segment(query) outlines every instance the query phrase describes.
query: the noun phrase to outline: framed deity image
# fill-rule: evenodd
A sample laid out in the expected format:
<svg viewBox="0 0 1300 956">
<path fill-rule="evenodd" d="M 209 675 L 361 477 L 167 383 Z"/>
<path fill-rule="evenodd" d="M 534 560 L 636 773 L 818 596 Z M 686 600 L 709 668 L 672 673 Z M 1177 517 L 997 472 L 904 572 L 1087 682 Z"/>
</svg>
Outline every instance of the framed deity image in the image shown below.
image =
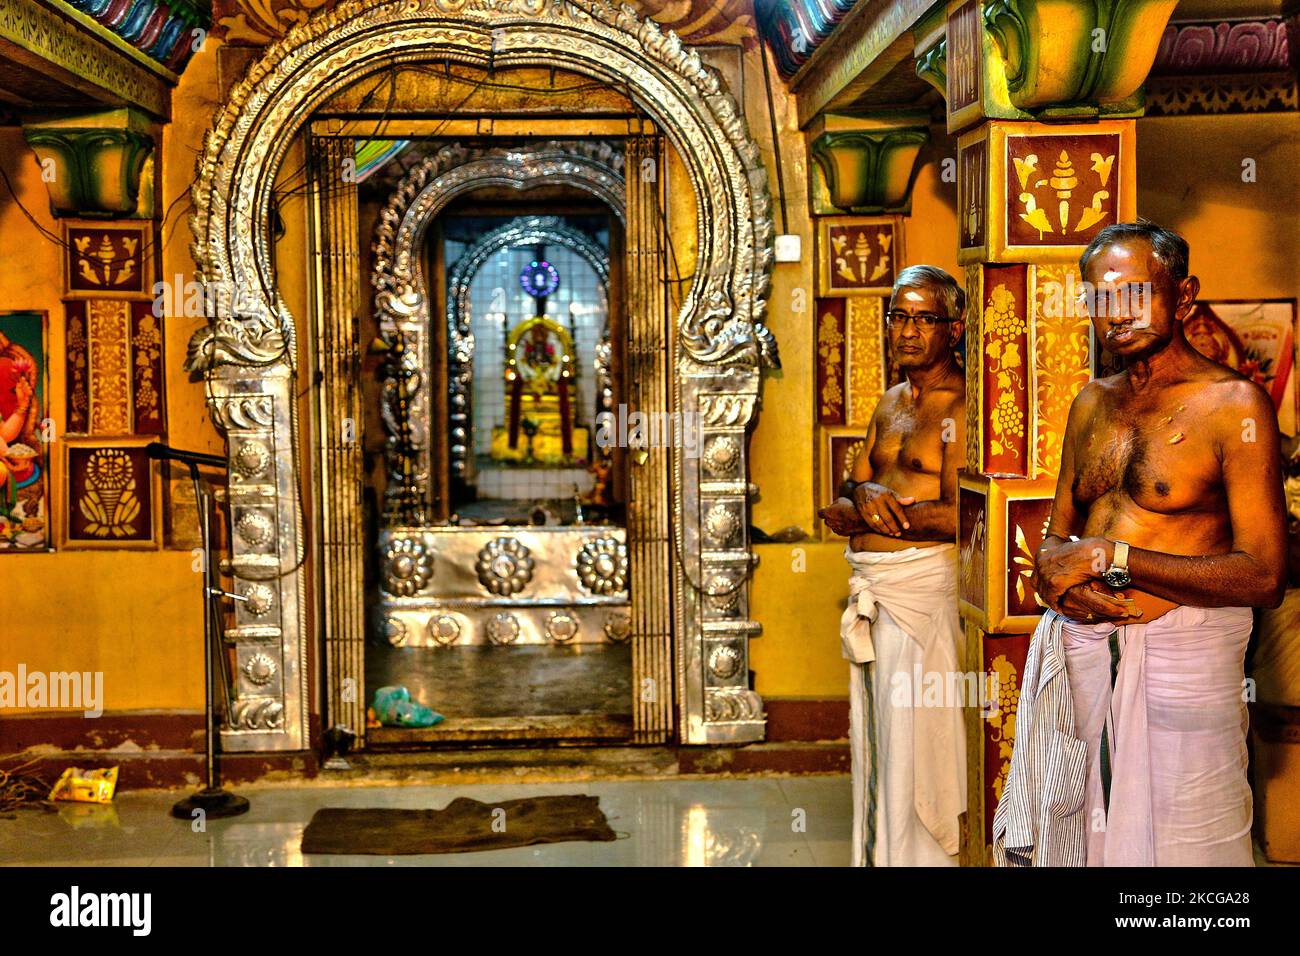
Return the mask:
<svg viewBox="0 0 1300 956">
<path fill-rule="evenodd" d="M 1295 376 L 1296 320 L 1296 300 L 1202 300 L 1196 302 L 1191 312 L 1184 320 L 1184 332 L 1189 342 L 1204 355 L 1238 372 L 1261 386 L 1269 395 L 1277 412 L 1279 428 L 1285 435 L 1294 436 L 1297 431 L 1297 393 Z"/>
<path fill-rule="evenodd" d="M 47 313 L 38 311 L 0 312 L 0 553 L 47 551 L 51 546 L 50 519 L 49 446 L 54 436 L 49 411 Z"/>
</svg>

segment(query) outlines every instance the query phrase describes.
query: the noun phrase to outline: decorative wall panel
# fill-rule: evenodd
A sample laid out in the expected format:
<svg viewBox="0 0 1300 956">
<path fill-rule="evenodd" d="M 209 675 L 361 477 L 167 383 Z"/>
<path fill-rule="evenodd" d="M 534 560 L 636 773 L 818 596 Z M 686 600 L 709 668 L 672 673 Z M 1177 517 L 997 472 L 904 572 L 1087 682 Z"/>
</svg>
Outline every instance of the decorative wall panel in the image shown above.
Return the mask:
<svg viewBox="0 0 1300 956">
<path fill-rule="evenodd" d="M 887 299 L 880 296 L 856 296 L 847 300 L 848 358 L 848 423 L 865 430 L 869 426 L 881 394 L 889 385 L 888 373 L 889 355 L 883 319 Z"/>
<path fill-rule="evenodd" d="M 816 300 L 817 324 L 817 389 L 818 423 L 824 425 L 842 425 L 846 422 L 847 360 L 848 344 L 845 325 L 846 299 L 829 298 Z"/>
<path fill-rule="evenodd" d="M 63 220 L 65 295 L 101 298 L 117 296 L 138 296 L 152 294 L 152 227 L 148 222 L 103 223 Z"/>
<path fill-rule="evenodd" d="M 62 546 L 69 548 L 155 548 L 158 529 L 158 481 L 153 463 L 145 454 L 144 441 L 99 442 L 91 440 L 65 439 L 66 512 L 62 532 Z"/>
<path fill-rule="evenodd" d="M 961 553 L 962 579 L 959 583 L 959 607 L 963 618 L 994 634 L 1033 632 L 1043 608 L 1036 602 L 1030 580 L 1033 556 L 1043 539 L 1044 529 L 1055 492 L 1055 478 L 1031 479 L 994 478 L 962 472 L 959 477 L 958 545 Z"/>
<path fill-rule="evenodd" d="M 73 299 L 65 301 L 68 420 L 67 431 L 73 434 L 90 434 L 104 436 L 138 434 L 161 435 L 166 430 L 162 397 L 164 388 L 162 319 L 155 317 L 153 303 L 145 300 L 103 299 Z"/>
<path fill-rule="evenodd" d="M 818 294 L 822 296 L 846 296 L 872 292 L 890 294 L 901 257 L 901 231 L 896 217 L 874 218 L 850 217 L 818 217 L 818 246 L 817 253 L 818 275 Z"/>
<path fill-rule="evenodd" d="M 992 820 L 1007 779 L 1015 737 L 1019 696 L 1030 639 L 1030 634 L 992 634 L 982 633 L 980 672 L 988 676 L 989 690 L 989 711 L 980 722 L 982 726 L 984 776 L 981 795 L 984 808 L 984 843 L 992 846 Z M 992 694 L 995 689 L 998 694 L 995 701 Z"/>
<path fill-rule="evenodd" d="M 1104 226 L 1136 217 L 1135 130 L 1132 120 L 1102 120 L 1092 123 L 1056 124 L 1050 125 L 1022 122 L 989 122 L 958 136 L 960 224 L 958 260 L 963 266 L 974 262 L 1013 263 L 1074 263 L 1085 246 Z M 977 196 L 984 206 L 981 215 L 973 207 Z"/>
<path fill-rule="evenodd" d="M 984 267 L 981 329 L 983 473 L 1024 477 L 1029 475 L 1029 390 L 1030 371 L 1029 360 L 1028 267 L 1021 265 Z"/>
<path fill-rule="evenodd" d="M 1072 402 L 1089 378 L 1090 319 L 1070 295 L 1079 287 L 1080 278 L 1074 266 L 1049 264 L 1032 266 L 1030 272 L 1033 285 L 1033 335 L 1035 398 L 1034 431 L 1034 475 L 1056 475 L 1060 468 L 1064 435 Z"/>
</svg>

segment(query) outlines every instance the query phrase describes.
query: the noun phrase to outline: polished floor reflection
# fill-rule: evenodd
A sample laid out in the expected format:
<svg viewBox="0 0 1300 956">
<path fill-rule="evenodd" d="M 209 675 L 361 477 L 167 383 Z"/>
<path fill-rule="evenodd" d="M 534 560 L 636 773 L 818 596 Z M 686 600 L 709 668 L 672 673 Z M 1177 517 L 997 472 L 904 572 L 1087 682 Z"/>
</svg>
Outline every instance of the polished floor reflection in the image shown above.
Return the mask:
<svg viewBox="0 0 1300 956">
<path fill-rule="evenodd" d="M 239 788 L 253 803 L 249 815 L 210 823 L 203 834 L 167 815 L 177 792 L 123 793 L 108 807 L 70 805 L 55 813 L 28 809 L 0 822 L 0 865 L 319 866 L 848 866 L 851 822 L 850 784 L 847 776 L 810 777 L 731 779 L 676 778 L 667 780 L 417 786 Z M 414 856 L 305 856 L 299 851 L 303 829 L 317 808 L 332 807 L 442 808 L 461 795 L 487 802 L 528 796 L 573 793 L 595 795 L 619 839 L 611 843 L 568 843 L 469 853 Z"/>
</svg>

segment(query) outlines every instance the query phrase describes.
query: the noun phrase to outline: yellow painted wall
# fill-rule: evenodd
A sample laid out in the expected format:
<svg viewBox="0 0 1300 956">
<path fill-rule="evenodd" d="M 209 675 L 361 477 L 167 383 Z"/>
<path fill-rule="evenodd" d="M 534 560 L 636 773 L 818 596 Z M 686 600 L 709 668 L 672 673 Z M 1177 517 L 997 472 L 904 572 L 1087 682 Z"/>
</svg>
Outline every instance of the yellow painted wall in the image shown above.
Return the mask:
<svg viewBox="0 0 1300 956">
<path fill-rule="evenodd" d="M 61 550 L 54 553 L 0 555 L 0 576 L 6 596 L 3 637 L 0 641 L 0 671 L 16 672 L 20 663 L 31 671 L 103 671 L 104 710 L 199 709 L 202 705 L 202 623 L 198 582 L 188 550 L 166 552 Z M 56 443 L 51 449 L 51 517 L 57 530 L 64 505 L 62 423 L 66 421 L 65 341 L 60 246 L 31 224 L 17 204 L 5 198 L 0 205 L 0 310 L 45 310 L 49 316 L 49 410 L 56 423 Z M 58 236 L 61 225 L 50 213 L 48 195 L 38 165 L 19 128 L 0 129 L 0 160 L 22 203 L 44 229 Z M 193 443 L 186 404 L 178 399 L 177 370 L 187 336 L 168 326 L 166 347 L 168 412 L 177 444 Z"/>
<path fill-rule="evenodd" d="M 1138 214 L 1181 232 L 1191 245 L 1190 270 L 1200 277 L 1204 299 L 1296 297 L 1300 291 L 1300 184 L 1295 172 L 1300 168 L 1300 115 L 1292 113 L 1247 116 L 1154 117 L 1137 122 Z M 1242 182 L 1242 161 L 1254 159 L 1256 183 Z"/>
<path fill-rule="evenodd" d="M 806 541 L 793 544 L 763 544 L 754 546 L 759 560 L 751 591 L 751 615 L 763 625 L 763 635 L 750 642 L 750 667 L 755 673 L 755 690 L 764 697 L 846 698 L 849 670 L 840 650 L 839 621 L 846 604 L 847 574 L 843 541 L 831 542 Z"/>
</svg>

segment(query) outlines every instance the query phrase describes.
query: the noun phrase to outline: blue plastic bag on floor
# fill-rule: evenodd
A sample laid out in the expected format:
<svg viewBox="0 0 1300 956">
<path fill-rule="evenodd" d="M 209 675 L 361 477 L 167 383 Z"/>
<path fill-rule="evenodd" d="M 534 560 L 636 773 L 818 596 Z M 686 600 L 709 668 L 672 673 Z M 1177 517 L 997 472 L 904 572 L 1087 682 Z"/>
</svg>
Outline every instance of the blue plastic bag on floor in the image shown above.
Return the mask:
<svg viewBox="0 0 1300 956">
<path fill-rule="evenodd" d="M 377 719 L 384 725 L 412 728 L 422 728 L 429 727 L 445 719 L 444 716 L 433 711 L 428 707 L 411 699 L 409 691 L 405 686 L 386 686 L 375 690 L 372 707 Z"/>
</svg>

